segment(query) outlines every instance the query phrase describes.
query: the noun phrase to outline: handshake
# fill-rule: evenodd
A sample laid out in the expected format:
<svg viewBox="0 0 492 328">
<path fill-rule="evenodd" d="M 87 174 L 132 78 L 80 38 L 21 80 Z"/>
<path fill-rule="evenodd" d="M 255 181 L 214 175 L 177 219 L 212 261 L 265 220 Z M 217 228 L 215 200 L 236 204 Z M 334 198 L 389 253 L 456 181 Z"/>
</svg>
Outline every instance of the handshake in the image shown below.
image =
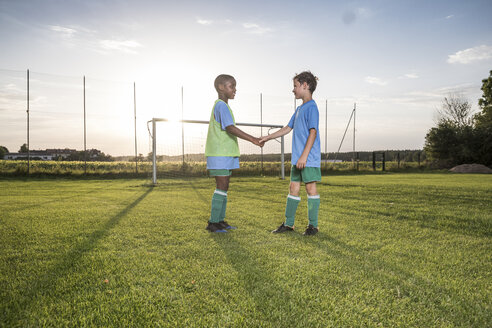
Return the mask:
<svg viewBox="0 0 492 328">
<path fill-rule="evenodd" d="M 260 138 L 253 137 L 251 141 L 254 144 L 260 147 L 263 147 L 266 142 L 271 139 L 269 136 L 264 136 L 262 137 L 258 137 Z"/>
</svg>

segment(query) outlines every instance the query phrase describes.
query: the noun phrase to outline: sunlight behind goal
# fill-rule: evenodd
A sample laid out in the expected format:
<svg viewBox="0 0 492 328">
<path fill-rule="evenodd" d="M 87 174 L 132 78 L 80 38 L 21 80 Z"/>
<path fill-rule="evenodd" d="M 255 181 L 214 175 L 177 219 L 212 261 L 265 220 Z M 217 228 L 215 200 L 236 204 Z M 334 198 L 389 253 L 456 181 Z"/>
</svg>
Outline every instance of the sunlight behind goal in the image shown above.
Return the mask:
<svg viewBox="0 0 492 328">
<path fill-rule="evenodd" d="M 208 121 L 183 120 L 178 121 L 159 118 L 155 118 L 147 122 L 151 148 L 149 152 L 152 156 L 153 168 L 153 184 L 157 182 L 157 176 L 167 176 L 174 177 L 189 176 L 190 171 L 194 167 L 205 175 L 206 162 L 205 147 L 208 129 Z M 268 142 L 261 148 L 247 141 L 238 138 L 241 156 L 240 160 L 243 171 L 254 163 L 259 169 L 259 175 L 266 169 L 273 169 L 278 172 L 280 177 L 284 179 L 284 150 L 283 137 Z M 264 136 L 278 130 L 282 126 L 276 125 L 249 123 L 236 123 L 239 128 L 247 133 L 256 137 Z M 158 168 L 161 162 L 173 163 L 174 171 L 160 172 Z M 176 170 L 177 164 L 181 164 L 181 170 Z"/>
</svg>

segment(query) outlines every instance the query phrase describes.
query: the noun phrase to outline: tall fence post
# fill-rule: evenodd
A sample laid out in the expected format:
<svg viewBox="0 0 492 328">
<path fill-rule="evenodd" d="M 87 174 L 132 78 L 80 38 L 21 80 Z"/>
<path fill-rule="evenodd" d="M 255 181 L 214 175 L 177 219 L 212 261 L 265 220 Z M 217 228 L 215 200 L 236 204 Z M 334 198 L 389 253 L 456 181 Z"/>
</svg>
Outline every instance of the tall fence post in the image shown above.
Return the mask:
<svg viewBox="0 0 492 328">
<path fill-rule="evenodd" d="M 184 121 L 183 123 L 184 117 L 184 88 L 182 85 L 181 92 L 181 98 L 182 116 L 181 120 L 182 130 L 182 162 L 183 168 L 184 170 L 185 159 L 184 140 Z"/>
<path fill-rule="evenodd" d="M 284 136 L 282 136 L 281 139 L 281 177 L 283 181 L 285 178 L 285 164 L 284 147 Z"/>
<path fill-rule="evenodd" d="M 263 147 L 260 148 L 261 152 L 261 175 L 265 174 L 264 173 L 263 163 L 264 159 L 263 154 Z M 260 123 L 261 125 L 263 124 L 262 119 L 262 93 L 260 93 Z M 260 129 L 260 137 L 263 137 L 262 132 L 263 127 L 261 126 Z"/>
<path fill-rule="evenodd" d="M 400 166 L 400 153 L 398 152 L 397 154 L 398 168 L 399 170 Z"/>
<path fill-rule="evenodd" d="M 28 154 L 27 158 L 28 162 L 27 172 L 28 176 L 30 172 L 30 116 L 29 118 L 30 112 L 30 91 L 29 84 L 30 80 L 29 73 L 29 68 L 27 71 L 27 150 Z"/>
<path fill-rule="evenodd" d="M 83 100 L 84 128 L 84 174 L 88 173 L 87 172 L 87 159 L 86 140 L 86 78 L 84 74 L 83 79 Z"/>
<path fill-rule="evenodd" d="M 355 162 L 356 160 L 355 156 L 356 132 L 356 103 L 354 103 L 353 116 L 354 119 L 353 124 L 353 151 L 354 169 L 356 164 Z"/>
<path fill-rule="evenodd" d="M 373 150 L 372 155 L 372 163 L 373 171 L 377 170 L 376 169 L 376 154 Z"/>
<path fill-rule="evenodd" d="M 325 162 L 326 160 L 325 168 L 327 168 L 328 163 L 328 159 L 327 144 L 328 146 L 327 135 L 328 131 L 327 124 L 327 100 L 325 100 Z"/>
<path fill-rule="evenodd" d="M 385 152 L 383 152 L 382 155 L 382 171 L 385 171 Z"/>
<path fill-rule="evenodd" d="M 136 119 L 137 121 L 136 110 L 136 86 L 135 81 L 133 85 L 134 89 L 134 122 L 135 140 L 135 164 L 136 174 L 138 174 L 138 164 L 137 145 L 137 126 Z"/>
<path fill-rule="evenodd" d="M 157 179 L 157 174 L 156 155 L 156 122 L 154 118 L 152 121 L 152 151 L 153 171 L 153 183 L 155 186 Z"/>
</svg>

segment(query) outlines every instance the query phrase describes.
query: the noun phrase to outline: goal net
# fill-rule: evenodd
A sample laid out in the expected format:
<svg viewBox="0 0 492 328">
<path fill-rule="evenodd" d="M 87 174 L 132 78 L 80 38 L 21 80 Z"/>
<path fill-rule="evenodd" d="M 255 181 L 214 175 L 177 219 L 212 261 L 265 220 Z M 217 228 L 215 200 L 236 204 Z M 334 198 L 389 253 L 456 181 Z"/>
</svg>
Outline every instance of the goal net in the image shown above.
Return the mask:
<svg viewBox="0 0 492 328">
<path fill-rule="evenodd" d="M 149 155 L 152 159 L 152 180 L 155 185 L 158 178 L 171 177 L 180 177 L 207 176 L 206 163 L 206 158 L 204 154 L 209 121 L 187 120 L 172 121 L 164 118 L 154 118 L 147 122 L 150 141 Z M 278 176 L 284 180 L 285 174 L 284 137 L 268 141 L 263 148 L 238 138 L 240 153 L 240 169 L 234 171 L 234 175 L 243 175 L 258 176 L 263 175 Z M 278 130 L 282 125 L 247 123 L 235 123 L 239 128 L 245 132 L 256 137 L 268 135 Z"/>
</svg>

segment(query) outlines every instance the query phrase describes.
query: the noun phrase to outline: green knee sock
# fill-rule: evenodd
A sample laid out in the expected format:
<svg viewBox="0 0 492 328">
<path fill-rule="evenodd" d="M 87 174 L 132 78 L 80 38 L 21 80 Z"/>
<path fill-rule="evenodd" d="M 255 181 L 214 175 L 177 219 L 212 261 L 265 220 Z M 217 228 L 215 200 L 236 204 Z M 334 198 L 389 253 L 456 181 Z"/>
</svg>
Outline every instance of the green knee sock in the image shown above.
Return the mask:
<svg viewBox="0 0 492 328">
<path fill-rule="evenodd" d="M 294 226 L 295 219 L 295 215 L 298 205 L 300 201 L 300 197 L 294 196 L 289 194 L 287 198 L 286 208 L 285 215 L 286 219 L 285 221 L 285 225 L 292 227 Z"/>
<path fill-rule="evenodd" d="M 317 228 L 318 226 L 318 215 L 320 203 L 320 199 L 319 195 L 316 195 L 312 196 L 308 196 L 308 212 L 309 224 Z"/>
<path fill-rule="evenodd" d="M 223 203 L 220 215 L 219 217 L 219 221 L 224 221 L 225 219 L 226 214 L 227 200 L 227 191 L 226 193 L 225 191 L 226 195 L 223 200 Z"/>
<path fill-rule="evenodd" d="M 227 196 L 227 192 L 217 189 L 216 189 L 214 193 L 212 198 L 211 211 L 209 222 L 216 223 L 220 221 L 220 216 L 222 211 L 224 200 Z"/>
</svg>

